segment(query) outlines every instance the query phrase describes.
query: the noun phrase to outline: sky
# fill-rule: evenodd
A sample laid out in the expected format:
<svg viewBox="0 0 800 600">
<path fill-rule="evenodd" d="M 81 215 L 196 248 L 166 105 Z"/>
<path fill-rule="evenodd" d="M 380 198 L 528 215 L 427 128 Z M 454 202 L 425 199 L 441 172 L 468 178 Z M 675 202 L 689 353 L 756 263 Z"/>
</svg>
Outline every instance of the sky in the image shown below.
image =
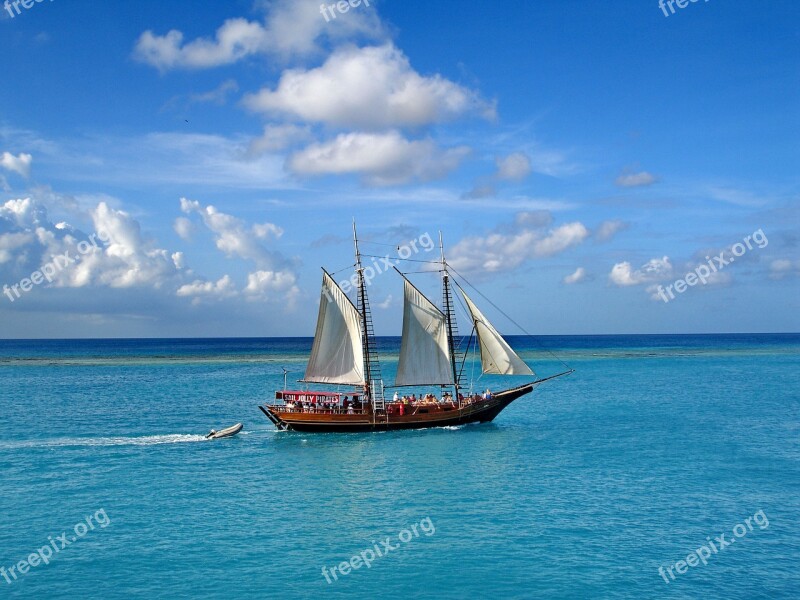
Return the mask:
<svg viewBox="0 0 800 600">
<path fill-rule="evenodd" d="M 354 219 L 371 279 L 368 291 L 378 335 L 400 335 L 403 280 L 387 266 L 395 264 L 434 300 L 442 297 L 436 267 L 440 231 L 451 270 L 482 292 L 474 298 L 503 333 L 521 333 L 490 301 L 532 334 L 800 332 L 800 5 L 793 0 L 620 1 L 568 0 L 481 2 L 375 0 L 327 5 L 305 0 L 231 0 L 227 2 L 26 0 L 0 9 L 0 312 L 1 338 L 312 336 L 323 267 L 342 283 L 352 272 Z"/>
</svg>

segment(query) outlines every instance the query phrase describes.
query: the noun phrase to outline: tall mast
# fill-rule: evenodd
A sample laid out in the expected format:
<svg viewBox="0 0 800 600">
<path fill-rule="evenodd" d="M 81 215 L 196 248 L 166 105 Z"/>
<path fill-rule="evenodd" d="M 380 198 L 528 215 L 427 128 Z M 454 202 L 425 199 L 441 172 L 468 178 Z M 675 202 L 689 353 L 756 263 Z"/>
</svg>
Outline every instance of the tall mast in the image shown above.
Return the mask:
<svg viewBox="0 0 800 600">
<path fill-rule="evenodd" d="M 453 330 L 453 308 L 449 284 L 449 278 L 446 261 L 443 248 L 443 240 L 441 230 L 439 234 L 441 258 L 442 267 L 441 267 L 443 283 L 444 306 L 447 323 L 447 331 L 448 345 L 455 392 L 453 398 L 455 402 L 458 402 L 459 387 L 458 376 L 456 366 L 455 348 Z"/>
<path fill-rule="evenodd" d="M 355 221 L 353 221 L 353 232 L 356 260 L 356 270 L 358 277 L 358 305 L 357 309 L 360 315 L 362 327 L 362 340 L 364 359 L 365 387 L 365 395 L 371 401 L 373 408 L 373 415 L 385 410 L 384 398 L 380 365 L 376 349 L 372 319 L 366 289 L 366 282 L 359 249 Z"/>
<path fill-rule="evenodd" d="M 358 243 L 355 219 L 353 221 L 353 236 L 356 262 L 355 266 L 359 281 L 358 290 L 358 307 L 362 322 L 362 339 L 364 359 L 365 385 L 365 395 L 369 396 L 369 392 L 371 384 L 371 376 L 369 354 L 370 354 L 369 339 L 367 328 L 366 293 L 360 254 Z"/>
</svg>

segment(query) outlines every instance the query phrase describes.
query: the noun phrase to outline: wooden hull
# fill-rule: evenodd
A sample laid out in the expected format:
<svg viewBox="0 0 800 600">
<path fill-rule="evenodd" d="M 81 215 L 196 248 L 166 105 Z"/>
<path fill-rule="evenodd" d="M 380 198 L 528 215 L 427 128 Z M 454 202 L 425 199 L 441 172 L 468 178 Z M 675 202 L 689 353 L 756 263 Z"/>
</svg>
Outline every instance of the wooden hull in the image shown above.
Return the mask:
<svg viewBox="0 0 800 600">
<path fill-rule="evenodd" d="M 345 414 L 286 412 L 282 406 L 258 406 L 261 410 L 279 429 L 304 432 L 361 432 L 401 430 L 453 426 L 471 423 L 490 422 L 513 401 L 533 391 L 534 383 L 495 393 L 491 400 L 483 400 L 469 404 L 463 407 L 400 416 L 396 414 Z"/>
</svg>

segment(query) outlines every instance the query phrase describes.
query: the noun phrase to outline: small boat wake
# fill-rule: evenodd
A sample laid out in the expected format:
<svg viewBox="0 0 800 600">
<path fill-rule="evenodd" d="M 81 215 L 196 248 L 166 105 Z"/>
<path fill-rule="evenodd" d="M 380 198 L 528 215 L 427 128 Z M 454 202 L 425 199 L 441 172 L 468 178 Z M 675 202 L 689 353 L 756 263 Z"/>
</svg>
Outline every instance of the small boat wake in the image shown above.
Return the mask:
<svg viewBox="0 0 800 600">
<path fill-rule="evenodd" d="M 205 435 L 183 434 L 166 434 L 162 435 L 131 437 L 68 438 L 63 438 L 36 440 L 5 441 L 0 443 L 0 449 L 40 448 L 57 447 L 91 447 L 114 446 L 143 446 L 200 442 L 207 441 Z"/>
</svg>

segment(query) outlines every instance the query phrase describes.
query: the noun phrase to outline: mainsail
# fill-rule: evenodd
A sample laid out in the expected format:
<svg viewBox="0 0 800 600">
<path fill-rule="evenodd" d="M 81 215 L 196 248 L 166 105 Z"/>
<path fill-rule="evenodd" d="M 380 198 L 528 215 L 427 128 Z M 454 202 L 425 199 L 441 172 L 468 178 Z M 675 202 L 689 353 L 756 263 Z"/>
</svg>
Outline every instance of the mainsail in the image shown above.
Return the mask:
<svg viewBox="0 0 800 600">
<path fill-rule="evenodd" d="M 534 375 L 533 371 L 527 365 L 511 348 L 504 339 L 491 324 L 470 299 L 462 289 L 461 291 L 472 317 L 480 346 L 482 369 L 483 373 L 488 374 L 511 375 Z"/>
<path fill-rule="evenodd" d="M 405 278 L 403 328 L 400 354 L 395 385 L 400 386 L 435 385 L 453 385 L 453 371 L 448 344 L 446 316 Z"/>
<path fill-rule="evenodd" d="M 361 386 L 365 384 L 361 316 L 356 308 L 326 271 L 324 272 L 317 325 L 314 341 L 304 378 L 304 382 L 353 385 Z"/>
</svg>

